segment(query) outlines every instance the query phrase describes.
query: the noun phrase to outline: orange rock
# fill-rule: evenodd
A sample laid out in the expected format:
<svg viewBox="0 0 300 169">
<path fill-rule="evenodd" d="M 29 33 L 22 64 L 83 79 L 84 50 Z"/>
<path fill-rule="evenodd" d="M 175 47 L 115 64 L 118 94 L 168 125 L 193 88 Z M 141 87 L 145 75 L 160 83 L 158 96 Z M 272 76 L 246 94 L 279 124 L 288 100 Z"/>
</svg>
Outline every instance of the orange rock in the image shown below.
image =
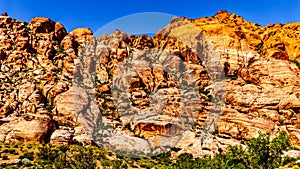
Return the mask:
<svg viewBox="0 0 300 169">
<path fill-rule="evenodd" d="M 272 135 L 276 135 L 280 130 L 288 130 L 294 144 L 300 145 L 299 111 L 300 107 L 300 71 L 298 63 L 290 60 L 299 60 L 299 35 L 300 23 L 271 24 L 264 27 L 245 20 L 240 16 L 222 10 L 214 16 L 192 20 L 184 17 L 173 19 L 167 27 L 159 32 L 152 38 L 146 35 L 138 36 L 133 35 L 128 37 L 126 33 L 116 30 L 112 35 L 105 35 L 95 41 L 92 31 L 87 28 L 77 28 L 68 35 L 62 24 L 46 18 L 33 18 L 29 24 L 4 16 L 0 17 L 0 83 L 0 141 L 30 141 L 39 142 L 48 141 L 55 121 L 61 127 L 52 134 L 51 142 L 69 142 L 74 135 L 73 141 L 80 142 L 85 145 L 92 143 L 94 129 L 101 120 L 97 121 L 102 112 L 102 122 L 117 135 L 108 136 L 108 143 L 112 146 L 128 149 L 128 146 L 136 146 L 133 150 L 139 150 L 146 146 L 147 152 L 160 146 L 176 146 L 185 149 L 177 153 L 190 152 L 197 156 L 217 154 L 219 149 L 226 150 L 229 145 L 242 144 L 235 139 L 247 140 L 261 132 L 271 131 Z M 214 90 L 213 79 L 222 73 L 222 65 L 228 78 L 219 83 L 227 84 L 224 90 L 224 110 L 220 112 L 221 120 L 215 124 L 218 130 L 212 138 L 199 138 L 207 120 L 216 114 L 217 107 L 212 102 L 223 93 Z M 125 66 L 134 68 L 131 79 L 124 77 L 129 84 L 124 90 L 120 90 L 116 98 L 112 98 L 113 83 L 127 84 L 115 77 L 118 67 L 129 55 L 134 61 Z M 215 63 L 205 65 L 207 60 L 214 60 L 217 55 L 220 73 L 210 74 L 208 67 Z M 152 48 L 158 51 L 163 50 L 167 52 L 156 53 L 153 63 L 145 63 L 136 59 L 146 55 L 149 60 Z M 192 73 L 184 80 L 174 78 L 166 68 L 173 68 L 184 74 Z M 190 91 L 182 90 L 180 84 L 194 84 L 195 81 L 195 92 L 182 99 L 180 96 Z M 74 85 L 74 73 L 82 75 L 83 80 L 75 84 L 86 86 L 86 89 Z M 200 44 L 201 49 L 211 49 L 209 54 L 198 52 L 192 44 Z M 171 134 L 177 141 L 169 144 L 165 143 Z M 203 41 L 186 41 L 185 35 L 191 35 L 187 39 L 200 39 Z M 95 93 L 97 97 L 97 104 L 90 95 Z M 163 62 L 168 66 L 158 66 L 156 62 Z M 197 103 L 193 105 L 185 104 L 186 100 Z M 67 130 L 61 128 L 62 125 L 69 125 Z M 130 144 L 123 146 L 128 139 Z M 90 89 L 96 85 L 96 91 Z M 52 116 L 45 116 L 52 112 Z M 136 136 L 145 136 L 143 139 Z"/>
<path fill-rule="evenodd" d="M 215 15 L 216 18 L 221 21 L 226 20 L 230 17 L 230 13 L 229 15 L 228 11 L 224 10 L 220 10 L 222 11 L 218 11 Z"/>
<path fill-rule="evenodd" d="M 272 47 L 287 53 L 288 58 L 293 60 L 294 59 L 300 60 L 300 37 L 299 33 L 300 29 L 300 22 L 296 22 L 294 23 L 289 23 L 284 25 L 280 24 L 270 24 L 262 28 L 263 34 L 262 32 L 261 36 L 264 40 L 264 42 L 262 50 L 265 51 L 269 50 L 270 47 Z"/>
<path fill-rule="evenodd" d="M 55 25 L 55 35 L 59 42 L 67 35 L 67 32 L 63 25 L 59 22 L 56 22 Z"/>
<path fill-rule="evenodd" d="M 69 34 L 73 35 L 73 36 L 77 42 L 78 41 L 81 45 L 82 44 L 86 41 L 93 37 L 93 32 L 88 28 L 78 28 L 74 30 L 69 33 Z"/>
<path fill-rule="evenodd" d="M 39 17 L 35 17 L 37 18 L 33 18 L 29 23 L 28 26 L 29 28 L 32 32 L 32 34 L 46 33 L 50 33 L 54 31 L 55 29 L 55 24 L 51 19 L 47 18 Z"/>
<path fill-rule="evenodd" d="M 53 120 L 48 116 L 44 115 L 33 115 L 25 114 L 17 123 L 13 128 L 7 135 L 5 141 L 7 143 L 19 143 L 26 142 L 41 143 L 49 141 L 50 139 L 49 133 L 50 133 L 55 129 L 55 125 Z"/>
</svg>

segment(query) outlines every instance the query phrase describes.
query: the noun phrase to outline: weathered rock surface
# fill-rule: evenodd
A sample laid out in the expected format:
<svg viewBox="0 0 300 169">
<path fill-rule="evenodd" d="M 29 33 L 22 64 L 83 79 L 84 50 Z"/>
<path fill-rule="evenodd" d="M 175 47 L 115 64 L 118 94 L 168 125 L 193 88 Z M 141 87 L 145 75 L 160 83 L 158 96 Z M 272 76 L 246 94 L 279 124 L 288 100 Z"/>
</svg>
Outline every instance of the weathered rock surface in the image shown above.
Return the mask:
<svg viewBox="0 0 300 169">
<path fill-rule="evenodd" d="M 74 133 L 70 127 L 62 127 L 58 129 L 57 129 L 51 134 L 50 141 L 51 144 L 67 144 L 71 143 L 72 138 Z"/>
<path fill-rule="evenodd" d="M 58 129 L 61 121 L 57 121 L 56 115 L 54 109 L 54 101 L 58 95 L 67 91 L 72 85 L 73 74 L 75 70 L 74 59 L 78 58 L 78 44 L 75 39 L 81 37 L 80 31 L 75 37 L 67 32 L 63 25 L 58 22 L 56 23 L 50 19 L 46 18 L 34 18 L 27 24 L 4 15 L 0 17 L 0 63 L 0 78 L 1 87 L 0 92 L 0 134 L 1 142 L 49 142 L 50 138 L 54 140 L 60 137 L 57 133 L 66 134 L 58 131 L 51 137 L 52 132 Z M 73 137 L 62 136 L 62 137 L 72 139 Z M 67 143 L 71 140 L 65 140 Z"/>
<path fill-rule="evenodd" d="M 95 101 L 90 97 L 85 89 L 80 87 L 72 86 L 68 91 L 58 95 L 53 102 L 55 107 L 53 111 L 54 113 L 53 119 L 57 121 L 59 125 L 73 127 L 75 131 L 73 136 L 73 140 L 82 143 L 87 144 L 84 142 L 92 142 L 93 138 L 94 129 L 97 127 L 97 123 L 101 115 L 99 108 L 97 106 Z"/>
<path fill-rule="evenodd" d="M 118 132 L 116 133 L 110 137 L 106 137 L 103 141 L 108 143 L 108 145 L 107 147 L 117 151 L 122 151 L 136 153 L 147 154 L 151 153 L 151 151 L 149 143 L 145 140 L 144 139 L 128 135 L 128 134 L 122 132 Z"/>
<path fill-rule="evenodd" d="M 47 115 L 42 115 L 30 114 L 28 113 L 19 118 L 7 119 L 1 119 L 4 124 L 2 125 L 1 126 L 1 135 L 2 133 L 1 140 L 3 142 L 11 143 L 30 142 L 40 143 L 43 142 L 49 142 L 51 133 L 55 130 L 55 125 L 53 120 Z"/>
<path fill-rule="evenodd" d="M 28 24 L 11 18 L 4 13 L 0 19 L 0 142 L 47 142 L 58 144 L 79 142 L 84 145 L 95 144 L 120 151 L 140 152 L 144 154 L 164 152 L 174 146 L 181 149 L 176 155 L 187 152 L 198 158 L 227 150 L 230 145 L 242 144 L 243 140 L 247 140 L 258 135 L 258 133 L 270 131 L 273 136 L 280 131 L 287 131 L 291 136 L 293 144 L 300 146 L 299 114 L 300 106 L 299 51 L 299 28 L 300 23 L 271 24 L 264 27 L 247 21 L 238 15 L 220 11 L 215 16 L 195 19 L 175 18 L 152 38 L 146 35 L 138 36 L 127 34 L 118 30 L 109 35 L 104 35 L 98 39 L 94 38 L 91 30 L 87 28 L 78 28 L 68 34 L 62 24 L 47 18 L 33 18 Z"/>
</svg>

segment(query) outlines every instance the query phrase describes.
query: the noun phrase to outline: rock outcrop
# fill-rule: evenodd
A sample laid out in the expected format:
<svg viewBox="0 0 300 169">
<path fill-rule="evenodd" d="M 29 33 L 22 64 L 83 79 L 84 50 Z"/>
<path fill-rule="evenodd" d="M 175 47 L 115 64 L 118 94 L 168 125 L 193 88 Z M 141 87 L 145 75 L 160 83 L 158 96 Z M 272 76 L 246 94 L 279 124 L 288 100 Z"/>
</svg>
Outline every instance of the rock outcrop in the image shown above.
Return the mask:
<svg viewBox="0 0 300 169">
<path fill-rule="evenodd" d="M 280 131 L 288 131 L 295 146 L 300 146 L 299 113 L 300 108 L 299 47 L 299 23 L 271 24 L 264 27 L 246 20 L 235 14 L 230 14 L 226 11 L 219 11 L 215 16 L 195 19 L 181 18 L 173 18 L 170 23 L 152 38 L 146 35 L 136 36 L 117 30 L 112 34 L 94 38 L 91 30 L 87 28 L 79 28 L 68 33 L 62 24 L 47 18 L 33 18 L 28 24 L 11 18 L 2 14 L 0 21 L 0 141 L 9 143 L 22 142 L 49 142 L 53 144 L 69 144 L 77 142 L 84 145 L 95 144 L 119 151 L 128 151 L 140 154 L 155 154 L 166 151 L 173 147 L 181 148 L 179 152 L 173 152 L 173 157 L 185 152 L 192 153 L 196 158 L 215 154 L 227 150 L 229 146 L 240 144 L 261 132 L 271 132 L 273 137 Z"/>
<path fill-rule="evenodd" d="M 0 78 L 1 76 L 0 109 L 0 133 L 2 142 L 49 142 L 50 138 L 57 137 L 51 136 L 52 132 L 64 125 L 68 125 L 57 119 L 57 114 L 61 114 L 54 105 L 54 101 L 58 99 L 59 94 L 66 92 L 72 85 L 72 81 L 75 68 L 74 60 L 78 59 L 78 49 L 79 45 L 75 38 L 81 37 L 81 33 L 77 32 L 76 37 L 67 33 L 63 25 L 58 22 L 56 23 L 50 19 L 46 18 L 33 18 L 28 24 L 14 19 L 4 15 L 0 17 L 0 36 L 1 34 L 0 43 L 1 67 Z M 76 96 L 69 96 L 76 101 Z M 75 124 L 70 127 L 75 127 L 80 124 Z M 87 36 L 84 32 L 82 36 Z"/>
</svg>

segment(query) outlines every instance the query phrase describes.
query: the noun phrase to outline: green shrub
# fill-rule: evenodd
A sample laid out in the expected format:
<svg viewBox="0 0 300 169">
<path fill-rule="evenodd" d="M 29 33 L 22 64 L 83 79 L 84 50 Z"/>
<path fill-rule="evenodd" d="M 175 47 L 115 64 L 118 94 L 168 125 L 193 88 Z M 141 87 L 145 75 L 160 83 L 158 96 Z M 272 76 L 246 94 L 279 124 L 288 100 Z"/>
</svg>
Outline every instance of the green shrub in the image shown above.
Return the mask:
<svg viewBox="0 0 300 169">
<path fill-rule="evenodd" d="M 290 162 L 294 161 L 295 159 L 282 157 L 283 151 L 288 150 L 291 146 L 288 134 L 285 132 L 280 132 L 279 135 L 272 140 L 270 138 L 270 133 L 262 134 L 261 132 L 258 137 L 254 138 L 247 142 L 248 148 L 244 149 L 240 146 L 234 146 L 230 148 L 228 152 L 220 154 L 213 158 L 201 158 L 193 159 L 191 155 L 187 154 L 183 154 L 179 156 L 178 160 L 171 166 L 174 168 L 220 168 L 237 168 L 241 169 L 245 168 L 253 168 L 257 169 L 264 168 L 276 168 Z"/>
<path fill-rule="evenodd" d="M 6 155 L 2 155 L 2 160 L 9 160 L 8 156 Z"/>
<path fill-rule="evenodd" d="M 1 152 L 5 153 L 9 153 L 9 149 L 6 148 Z"/>
<path fill-rule="evenodd" d="M 32 165 L 31 159 L 30 161 L 28 158 L 23 158 L 21 161 L 23 165 L 27 167 Z"/>
<path fill-rule="evenodd" d="M 294 60 L 290 59 L 289 61 L 295 63 L 298 68 L 300 68 L 300 62 L 295 59 Z"/>
<path fill-rule="evenodd" d="M 33 159 L 34 161 L 34 153 L 32 152 L 26 152 L 28 151 L 24 152 L 24 154 L 19 157 L 19 159 L 23 159 L 26 158 L 32 161 Z"/>
<path fill-rule="evenodd" d="M 91 168 L 95 168 L 96 165 L 95 158 L 93 155 L 92 149 L 90 148 L 85 148 L 80 146 L 76 146 L 76 147 L 72 152 L 72 156 L 68 158 L 70 158 L 69 162 L 71 167 L 81 168 L 85 168 L 87 169 Z"/>
<path fill-rule="evenodd" d="M 37 155 L 39 158 L 38 162 L 41 166 L 51 168 L 85 168 L 87 169 L 96 167 L 95 157 L 92 151 L 92 149 L 86 147 L 78 146 L 73 146 L 72 150 L 69 146 L 65 145 L 55 146 L 57 147 L 48 144 L 41 146 Z"/>
<path fill-rule="evenodd" d="M 58 154 L 56 150 L 55 149 L 54 151 L 52 146 L 48 144 L 46 144 L 42 145 L 42 146 L 38 148 L 38 151 L 37 156 L 43 161 L 47 161 L 51 162 L 55 160 L 58 156 Z"/>
<path fill-rule="evenodd" d="M 251 139 L 248 143 L 248 150 L 247 154 L 248 160 L 251 166 L 255 168 L 276 168 L 282 165 L 284 160 L 282 157 L 283 153 L 283 151 L 288 150 L 291 146 L 290 139 L 287 133 L 285 132 L 280 132 L 279 135 L 272 140 L 270 140 L 270 133 L 262 134 L 261 133 L 259 137 Z"/>
<path fill-rule="evenodd" d="M 195 158 L 190 154 L 182 154 L 176 159 L 171 159 L 171 152 L 163 153 L 150 157 L 133 157 L 129 158 L 126 153 L 122 155 L 113 153 L 109 151 L 95 147 L 87 147 L 75 145 L 61 145 L 57 146 L 46 144 L 39 147 L 33 146 L 32 147 L 36 153 L 26 151 L 24 154 L 19 157 L 22 161 L 22 167 L 16 166 L 20 168 L 25 167 L 44 168 L 48 169 L 57 168 L 82 168 L 91 169 L 96 168 L 96 161 L 103 167 L 118 168 L 136 168 L 177 169 L 204 169 L 211 168 L 218 169 L 229 168 L 244 169 L 248 168 L 259 169 L 273 169 L 288 164 L 296 164 L 295 159 L 288 157 L 282 158 L 283 151 L 290 149 L 291 145 L 289 135 L 285 132 L 280 132 L 278 136 L 271 140 L 270 137 L 270 133 L 262 134 L 261 132 L 258 137 L 254 138 L 247 142 L 246 141 L 247 148 L 240 146 L 232 146 L 227 152 L 218 154 L 213 158 L 209 157 Z M 11 150 L 8 148 L 2 151 L 1 156 L 2 160 L 8 160 L 8 156 L 2 153 L 4 151 L 8 152 Z M 173 151 L 179 151 L 179 149 L 172 148 Z"/>
<path fill-rule="evenodd" d="M 17 153 L 16 150 L 11 148 L 12 149 L 8 149 L 8 153 L 13 154 Z"/>
</svg>

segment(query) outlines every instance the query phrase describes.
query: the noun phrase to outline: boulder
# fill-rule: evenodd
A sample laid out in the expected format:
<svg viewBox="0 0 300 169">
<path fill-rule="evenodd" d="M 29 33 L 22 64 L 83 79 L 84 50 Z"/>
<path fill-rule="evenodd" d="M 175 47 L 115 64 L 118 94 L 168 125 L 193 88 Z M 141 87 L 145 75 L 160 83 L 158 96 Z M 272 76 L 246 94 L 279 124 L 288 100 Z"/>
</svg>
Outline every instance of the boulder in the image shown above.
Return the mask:
<svg viewBox="0 0 300 169">
<path fill-rule="evenodd" d="M 131 155 L 137 156 L 143 154 L 141 155 L 146 155 L 151 153 L 151 149 L 149 144 L 147 140 L 140 138 L 128 135 L 123 132 L 118 132 L 113 135 L 113 136 L 105 138 L 105 140 L 103 141 L 107 142 L 107 145 L 105 145 L 106 147 L 111 149 L 115 151 L 121 151 L 132 153 Z"/>
<path fill-rule="evenodd" d="M 71 34 L 79 44 L 83 45 L 86 41 L 91 39 L 92 37 L 93 39 L 93 32 L 88 28 L 78 28 L 70 32 L 70 36 Z"/>
<path fill-rule="evenodd" d="M 55 25 L 54 21 L 50 20 L 52 19 L 41 17 L 36 17 L 32 19 L 31 19 L 28 25 L 28 28 L 31 30 L 32 34 L 36 34 L 45 33 L 49 34 L 55 30 Z"/>
<path fill-rule="evenodd" d="M 7 135 L 5 139 L 6 144 L 7 143 L 20 143 L 24 142 L 41 143 L 47 143 L 50 141 L 50 137 L 55 128 L 55 124 L 53 120 L 48 116 L 47 115 L 43 115 L 25 114 L 22 118 L 18 119 L 17 122 L 12 121 L 9 123 L 15 123 L 15 124 L 12 129 Z"/>
<path fill-rule="evenodd" d="M 61 127 L 60 129 L 56 129 L 52 134 L 50 138 L 50 144 L 67 144 L 72 143 L 72 139 L 73 135 L 72 133 L 72 129 L 68 127 Z"/>
</svg>

